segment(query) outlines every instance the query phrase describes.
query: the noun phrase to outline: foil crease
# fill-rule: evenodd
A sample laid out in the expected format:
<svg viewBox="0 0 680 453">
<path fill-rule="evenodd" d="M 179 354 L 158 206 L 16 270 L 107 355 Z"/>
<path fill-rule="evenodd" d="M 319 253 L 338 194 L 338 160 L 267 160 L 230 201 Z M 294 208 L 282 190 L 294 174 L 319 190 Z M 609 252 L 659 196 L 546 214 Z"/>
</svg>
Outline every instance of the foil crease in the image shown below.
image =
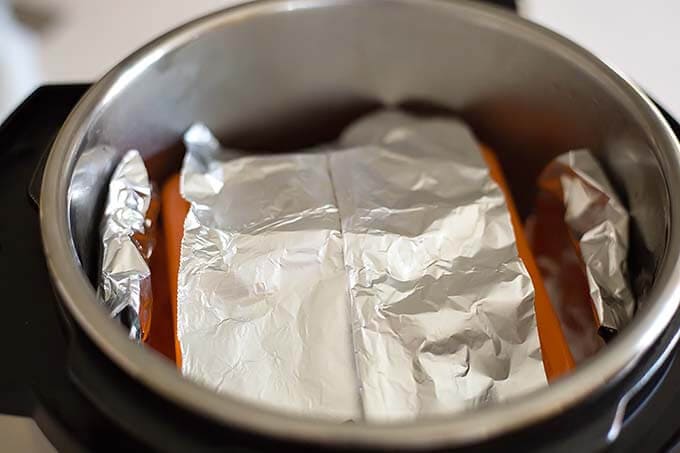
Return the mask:
<svg viewBox="0 0 680 453">
<path fill-rule="evenodd" d="M 393 421 L 449 413 L 515 396 L 546 384 L 535 320 L 533 285 L 515 247 L 514 234 L 502 191 L 490 176 L 474 138 L 467 128 L 455 120 L 422 120 L 389 111 L 360 120 L 343 135 L 334 151 L 242 157 L 237 151 L 223 149 L 205 126 L 195 125 L 185 135 L 187 150 L 181 181 L 181 193 L 190 203 L 180 257 L 177 330 L 184 374 L 216 390 L 297 413 L 343 420 Z"/>
<path fill-rule="evenodd" d="M 151 275 L 148 261 L 153 245 L 152 220 L 148 216 L 152 202 L 153 192 L 145 165 L 138 151 L 130 150 L 123 157 L 111 176 L 105 210 L 101 228 L 101 239 L 102 253 L 98 296 L 112 317 L 119 320 L 128 330 L 130 338 L 138 342 L 143 340 L 148 333 L 152 304 Z"/>
<path fill-rule="evenodd" d="M 366 420 L 379 422 L 411 419 L 418 416 L 447 414 L 525 393 L 546 384 L 535 318 L 533 283 L 516 249 L 514 232 L 502 190 L 492 179 L 474 137 L 464 124 L 450 119 L 418 119 L 394 112 L 376 114 L 354 124 L 340 140 L 346 151 L 331 154 L 331 169 L 342 221 L 345 259 L 350 285 L 354 346 Z"/>
<path fill-rule="evenodd" d="M 573 238 L 577 241 L 584 264 L 591 299 L 601 328 L 611 331 L 618 331 L 630 322 L 636 309 L 636 302 L 630 287 L 627 268 L 627 257 L 629 245 L 629 215 L 599 164 L 588 150 L 576 150 L 561 155 L 548 165 L 539 178 L 539 186 L 555 192 L 562 199 L 565 211 L 564 219 Z"/>
</svg>

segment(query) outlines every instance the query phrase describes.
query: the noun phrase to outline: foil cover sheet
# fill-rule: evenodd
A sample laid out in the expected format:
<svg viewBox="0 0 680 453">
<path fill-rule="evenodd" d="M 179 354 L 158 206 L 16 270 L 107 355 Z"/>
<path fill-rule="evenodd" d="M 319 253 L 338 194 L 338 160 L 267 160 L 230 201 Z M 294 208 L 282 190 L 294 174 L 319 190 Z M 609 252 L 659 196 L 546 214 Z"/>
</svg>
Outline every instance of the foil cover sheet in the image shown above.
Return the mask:
<svg viewBox="0 0 680 453">
<path fill-rule="evenodd" d="M 545 384 L 533 304 L 533 283 L 516 251 L 512 226 L 501 190 L 492 179 L 469 130 L 454 120 L 419 120 L 392 112 L 375 115 L 356 123 L 343 137 L 335 152 L 238 157 L 238 153 L 222 149 L 205 126 L 195 126 L 184 135 L 187 148 L 180 189 L 191 205 L 185 224 L 178 284 L 178 337 L 183 358 L 182 373 L 217 390 L 307 415 L 380 422 L 453 412 L 520 394 Z"/>
<path fill-rule="evenodd" d="M 285 154 L 263 157 L 248 157 L 232 160 L 233 152 L 222 150 L 205 126 L 196 125 L 184 135 L 187 149 L 181 180 L 181 193 L 190 203 L 182 244 L 178 282 L 177 333 L 182 355 L 182 373 L 218 391 L 272 405 L 284 410 L 343 421 L 361 419 L 357 382 L 353 359 L 347 296 L 347 279 L 344 269 L 340 220 L 330 180 L 327 155 L 321 154 Z"/>
<path fill-rule="evenodd" d="M 351 148 L 331 155 L 331 169 L 342 221 L 345 258 L 350 284 L 354 343 L 364 411 L 367 421 L 387 421 L 450 413 L 525 393 L 546 383 L 535 319 L 533 283 L 516 249 L 514 232 L 502 190 L 491 178 L 474 137 L 462 123 L 448 119 L 418 119 L 388 111 L 358 121 L 343 135 L 342 146 Z"/>
<path fill-rule="evenodd" d="M 548 165 L 539 178 L 539 186 L 546 190 L 556 192 L 564 204 L 564 219 L 573 237 L 577 241 L 585 267 L 591 299 L 601 327 L 614 331 L 621 329 L 632 319 L 636 306 L 635 299 L 630 288 L 627 269 L 627 258 L 629 242 L 629 214 L 619 199 L 605 174 L 589 150 L 578 150 L 563 154 Z"/>
<path fill-rule="evenodd" d="M 125 154 L 111 176 L 101 231 L 102 254 L 98 295 L 112 317 L 119 320 L 128 330 L 130 338 L 136 341 L 142 341 L 148 333 L 152 305 L 151 274 L 147 261 L 153 249 L 153 221 L 150 217 L 153 193 L 145 165 L 138 151 L 132 150 Z"/>
</svg>

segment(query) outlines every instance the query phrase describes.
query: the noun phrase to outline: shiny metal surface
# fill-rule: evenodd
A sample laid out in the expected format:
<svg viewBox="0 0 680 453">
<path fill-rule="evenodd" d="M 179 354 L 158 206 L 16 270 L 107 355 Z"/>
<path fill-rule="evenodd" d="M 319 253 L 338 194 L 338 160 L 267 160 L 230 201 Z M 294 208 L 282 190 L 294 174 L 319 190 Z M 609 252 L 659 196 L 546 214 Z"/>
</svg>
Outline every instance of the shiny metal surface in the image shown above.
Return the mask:
<svg viewBox="0 0 680 453">
<path fill-rule="evenodd" d="M 181 194 L 191 205 L 184 226 L 178 281 L 177 312 L 177 336 L 181 349 L 183 374 L 216 391 L 260 405 L 274 407 L 289 412 L 339 421 L 362 420 L 349 317 L 348 285 L 343 258 L 343 236 L 326 154 L 313 153 L 233 158 L 236 153 L 223 150 L 204 125 L 195 125 L 184 135 L 187 151 L 181 176 Z"/>
<path fill-rule="evenodd" d="M 539 178 L 539 185 L 547 189 L 554 188 L 560 192 L 555 194 L 564 204 L 564 220 L 568 226 L 574 240 L 578 242 L 587 277 L 590 295 L 597 317 L 599 326 L 616 331 L 625 327 L 631 320 L 635 311 L 636 303 L 629 284 L 627 259 L 629 247 L 629 215 L 600 166 L 588 150 L 576 150 L 561 155 L 546 167 Z"/>
<path fill-rule="evenodd" d="M 676 311 L 680 300 L 680 239 L 670 227 L 680 224 L 680 204 L 668 195 L 680 191 L 680 146 L 656 108 L 631 82 L 571 42 L 508 13 L 474 3 L 427 0 L 302 0 L 257 2 L 219 12 L 186 25 L 154 41 L 118 65 L 86 94 L 62 128 L 47 162 L 41 196 L 41 220 L 45 250 L 56 287 L 66 307 L 98 346 L 127 372 L 169 400 L 229 425 L 263 434 L 330 444 L 378 445 L 417 448 L 478 442 L 555 416 L 624 376 L 653 344 Z M 337 424 L 282 414 L 223 397 L 183 379 L 165 360 L 131 343 L 96 302 L 94 290 L 78 260 L 77 247 L 97 232 L 92 219 L 68 216 L 102 196 L 97 190 L 77 199 L 70 191 L 80 155 L 97 144 L 106 144 L 119 152 L 136 146 L 146 157 L 156 155 L 179 141 L 182 133 L 195 121 L 205 121 L 228 147 L 288 149 L 332 139 L 349 121 L 376 104 L 417 106 L 420 100 L 459 112 L 473 127 L 478 136 L 498 150 L 521 210 L 528 210 L 539 170 L 559 153 L 583 147 L 592 148 L 630 211 L 633 287 L 642 307 L 627 328 L 598 356 L 567 377 L 521 399 L 469 411 L 462 415 L 391 425 Z"/>
<path fill-rule="evenodd" d="M 223 149 L 205 126 L 196 124 L 184 135 L 187 151 L 182 172 L 182 195 L 191 203 L 182 243 L 177 310 L 183 374 L 219 392 L 299 414 L 353 421 L 391 422 L 452 413 L 521 395 L 546 384 L 534 311 L 534 291 L 531 279 L 516 250 L 514 232 L 502 191 L 492 179 L 471 131 L 459 121 L 447 118 L 420 119 L 394 111 L 385 111 L 357 120 L 330 152 L 240 157 L 237 151 Z"/>
<path fill-rule="evenodd" d="M 153 227 L 156 220 L 149 217 L 153 194 L 152 187 L 144 162 L 138 151 L 130 150 L 124 155 L 114 171 L 108 186 L 108 195 L 101 228 L 101 245 L 102 255 L 99 279 L 98 296 L 112 318 L 116 319 L 126 327 L 132 340 L 139 342 L 148 335 L 153 299 L 151 284 L 151 271 L 149 267 L 148 260 L 153 250 Z"/>
<path fill-rule="evenodd" d="M 418 118 L 386 110 L 354 122 L 340 139 L 341 151 L 330 154 L 330 172 L 339 209 L 352 308 L 354 346 L 365 417 L 370 422 L 401 421 L 436 415 L 447 415 L 526 394 L 546 384 L 534 310 L 534 290 L 532 281 L 517 251 L 514 232 L 503 193 L 491 177 L 474 136 L 466 126 L 453 118 Z"/>
</svg>

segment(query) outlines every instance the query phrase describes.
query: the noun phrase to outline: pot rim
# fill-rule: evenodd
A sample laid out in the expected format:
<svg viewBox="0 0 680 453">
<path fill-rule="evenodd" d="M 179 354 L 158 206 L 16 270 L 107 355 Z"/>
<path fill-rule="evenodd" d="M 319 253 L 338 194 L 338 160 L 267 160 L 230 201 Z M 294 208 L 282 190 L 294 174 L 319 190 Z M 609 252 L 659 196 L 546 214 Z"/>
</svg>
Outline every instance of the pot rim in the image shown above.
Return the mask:
<svg viewBox="0 0 680 453">
<path fill-rule="evenodd" d="M 680 240 L 671 234 L 653 286 L 632 323 L 603 351 L 569 375 L 540 390 L 514 400 L 470 410 L 460 414 L 385 425 L 361 424 L 343 424 L 293 415 L 253 405 L 232 397 L 217 394 L 186 379 L 164 358 L 129 341 L 123 330 L 112 322 L 96 300 L 96 294 L 80 265 L 70 231 L 67 195 L 79 145 L 97 114 L 132 80 L 154 62 L 193 39 L 200 33 L 263 13 L 327 7 L 339 3 L 353 3 L 361 0 L 255 0 L 216 12 L 183 25 L 157 38 L 121 62 L 90 88 L 66 120 L 52 147 L 46 164 L 41 191 L 40 218 L 43 243 L 49 270 L 62 302 L 95 344 L 123 370 L 150 389 L 170 401 L 221 423 L 262 434 L 316 443 L 411 448 L 461 445 L 492 438 L 555 416 L 582 401 L 597 390 L 622 378 L 637 364 L 667 327 L 680 304 Z M 439 8 L 448 13 L 466 15 L 466 19 L 509 29 L 523 37 L 551 46 L 585 70 L 596 73 L 617 89 L 638 114 L 638 118 L 656 139 L 656 155 L 665 178 L 668 192 L 680 189 L 680 144 L 656 107 L 630 80 L 566 38 L 499 8 L 470 2 L 451 2 L 444 0 L 375 0 L 428 8 Z M 678 200 L 669 196 L 671 225 L 680 224 Z"/>
</svg>

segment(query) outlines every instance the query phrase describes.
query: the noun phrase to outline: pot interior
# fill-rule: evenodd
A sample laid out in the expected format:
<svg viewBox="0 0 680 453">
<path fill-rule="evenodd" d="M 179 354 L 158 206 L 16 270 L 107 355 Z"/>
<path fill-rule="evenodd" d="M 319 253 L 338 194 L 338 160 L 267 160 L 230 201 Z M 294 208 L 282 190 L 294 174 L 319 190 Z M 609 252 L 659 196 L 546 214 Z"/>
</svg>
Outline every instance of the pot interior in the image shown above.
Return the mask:
<svg viewBox="0 0 680 453">
<path fill-rule="evenodd" d="M 406 0 L 344 1 L 313 0 L 259 3 L 215 15 L 173 33 L 129 59 L 99 82 L 100 100 L 83 125 L 70 178 L 69 208 L 72 237 L 82 266 L 94 284 L 97 270 L 98 230 L 108 177 L 123 152 L 134 147 L 148 160 L 153 179 L 160 180 L 179 168 L 183 151 L 180 136 L 194 121 L 208 124 L 226 146 L 259 152 L 286 151 L 335 140 L 342 128 L 364 113 L 387 105 L 421 113 L 446 112 L 461 116 L 472 126 L 478 138 L 497 150 L 522 215 L 530 213 L 535 194 L 534 182 L 540 170 L 555 156 L 570 149 L 589 148 L 596 154 L 632 215 L 630 267 L 635 293 L 642 304 L 666 249 L 670 218 L 670 205 L 662 151 L 657 146 L 658 126 L 641 112 L 647 105 L 607 67 L 556 36 L 515 19 L 510 14 L 475 5 Z"/>
</svg>

